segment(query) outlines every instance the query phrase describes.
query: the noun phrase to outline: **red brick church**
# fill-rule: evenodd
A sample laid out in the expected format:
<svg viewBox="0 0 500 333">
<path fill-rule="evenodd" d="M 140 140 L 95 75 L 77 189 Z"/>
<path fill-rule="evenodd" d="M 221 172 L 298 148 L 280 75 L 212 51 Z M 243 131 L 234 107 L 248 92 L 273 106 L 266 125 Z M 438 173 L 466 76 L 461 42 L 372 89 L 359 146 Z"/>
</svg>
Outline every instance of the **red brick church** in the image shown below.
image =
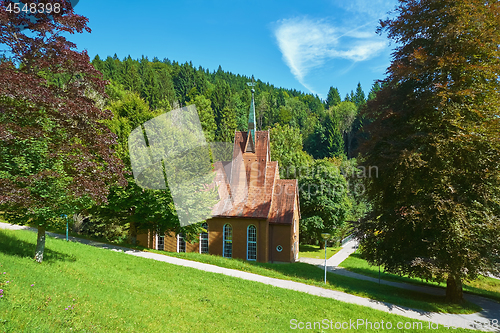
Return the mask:
<svg viewBox="0 0 500 333">
<path fill-rule="evenodd" d="M 270 160 L 270 131 L 255 131 L 255 114 L 254 92 L 252 88 L 252 99 L 250 110 L 248 132 L 235 132 L 232 161 L 220 161 L 213 164 L 216 173 L 215 182 L 218 187 L 219 201 L 213 208 L 212 217 L 201 225 L 208 231 L 200 234 L 198 243 L 186 243 L 181 234 L 172 234 L 158 235 L 152 231 L 138 236 L 139 244 L 151 248 L 174 252 L 194 252 L 207 253 L 232 258 L 263 262 L 293 262 L 298 259 L 299 243 L 299 223 L 300 215 L 297 179 L 280 179 L 278 162 Z"/>
</svg>

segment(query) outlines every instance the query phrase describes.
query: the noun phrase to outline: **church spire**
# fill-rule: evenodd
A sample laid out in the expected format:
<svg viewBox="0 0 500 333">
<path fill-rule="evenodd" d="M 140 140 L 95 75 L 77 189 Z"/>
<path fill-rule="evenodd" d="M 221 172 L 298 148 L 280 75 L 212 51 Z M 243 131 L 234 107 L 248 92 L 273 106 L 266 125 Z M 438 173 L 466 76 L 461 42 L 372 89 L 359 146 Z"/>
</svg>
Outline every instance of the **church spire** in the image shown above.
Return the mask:
<svg viewBox="0 0 500 333">
<path fill-rule="evenodd" d="M 248 141 L 246 147 L 246 152 L 251 152 L 255 153 L 255 130 L 256 126 L 255 121 L 256 117 L 255 116 L 255 109 L 254 94 L 255 90 L 253 88 L 255 85 L 254 81 L 254 77 L 252 75 L 252 82 L 247 83 L 248 85 L 252 87 L 251 92 L 252 92 L 252 96 L 250 108 L 249 112 L 248 131 Z"/>
</svg>

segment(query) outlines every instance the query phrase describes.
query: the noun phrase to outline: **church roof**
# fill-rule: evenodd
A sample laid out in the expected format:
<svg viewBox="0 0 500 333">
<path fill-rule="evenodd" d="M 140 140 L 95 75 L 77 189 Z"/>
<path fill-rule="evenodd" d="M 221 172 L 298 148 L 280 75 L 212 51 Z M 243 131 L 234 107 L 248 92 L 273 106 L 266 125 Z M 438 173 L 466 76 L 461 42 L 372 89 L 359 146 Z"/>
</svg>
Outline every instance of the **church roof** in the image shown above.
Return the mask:
<svg viewBox="0 0 500 333">
<path fill-rule="evenodd" d="M 268 131 L 255 131 L 255 152 L 247 152 L 248 132 L 236 132 L 234 141 L 232 162 L 218 162 L 214 164 L 216 175 L 215 182 L 218 187 L 220 201 L 213 209 L 213 216 L 228 217 L 238 217 L 264 219 L 268 219 L 273 223 L 291 223 L 293 218 L 293 211 L 299 207 L 294 207 L 298 187 L 296 180 L 280 180 L 278 162 L 270 160 L 270 139 Z"/>
<path fill-rule="evenodd" d="M 289 224 L 293 219 L 293 213 L 295 209 L 300 209 L 297 207 L 295 207 L 295 197 L 298 196 L 298 183 L 296 179 L 279 179 L 276 181 L 272 203 L 272 206 L 270 211 L 269 220 L 272 223 Z"/>
</svg>

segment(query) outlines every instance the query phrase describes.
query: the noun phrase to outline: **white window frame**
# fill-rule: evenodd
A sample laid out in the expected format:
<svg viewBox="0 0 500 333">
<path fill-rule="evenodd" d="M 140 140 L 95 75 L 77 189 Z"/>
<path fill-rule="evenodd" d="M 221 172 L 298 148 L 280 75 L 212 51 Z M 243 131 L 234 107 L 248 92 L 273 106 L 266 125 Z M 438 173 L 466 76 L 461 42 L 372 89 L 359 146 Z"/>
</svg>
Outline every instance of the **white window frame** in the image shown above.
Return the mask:
<svg viewBox="0 0 500 333">
<path fill-rule="evenodd" d="M 165 247 L 164 236 L 160 236 L 157 231 L 156 236 L 156 250 L 159 250 L 164 251 L 165 249 Z M 163 248 L 161 250 L 159 247 L 159 240 L 162 239 Z"/>
<path fill-rule="evenodd" d="M 209 235 L 208 224 L 209 223 L 205 222 L 201 224 L 203 229 L 206 224 L 206 228 L 205 229 L 207 230 L 206 234 L 207 250 L 206 252 L 208 255 L 209 251 Z M 203 231 L 199 236 L 199 253 L 205 253 L 203 252 L 202 251 L 202 237 L 204 233 Z"/>
<path fill-rule="evenodd" d="M 183 253 L 186 253 L 186 244 L 184 238 L 181 234 L 177 234 L 177 250 L 176 248 L 177 253 L 181 253 L 180 250 L 180 245 L 181 237 L 183 241 L 184 239 L 184 249 Z"/>
<path fill-rule="evenodd" d="M 233 237 L 233 229 L 231 225 L 232 224 L 226 223 L 223 227 L 223 254 L 222 252 L 223 257 L 228 258 L 232 258 L 233 242 L 232 243 Z M 231 243 L 231 251 L 230 256 L 226 256 L 226 243 Z M 230 229 L 230 233 L 231 239 L 229 240 L 226 239 L 226 227 L 229 227 Z"/>
<path fill-rule="evenodd" d="M 248 261 L 256 261 L 257 257 L 257 229 L 255 225 L 249 225 L 247 228 L 247 248 L 246 252 L 247 254 L 246 256 Z M 255 248 L 255 258 L 249 258 L 249 246 L 250 244 L 254 244 Z M 249 239 L 250 233 L 249 235 L 250 229 L 252 226 L 255 231 L 255 241 L 250 241 Z"/>
</svg>

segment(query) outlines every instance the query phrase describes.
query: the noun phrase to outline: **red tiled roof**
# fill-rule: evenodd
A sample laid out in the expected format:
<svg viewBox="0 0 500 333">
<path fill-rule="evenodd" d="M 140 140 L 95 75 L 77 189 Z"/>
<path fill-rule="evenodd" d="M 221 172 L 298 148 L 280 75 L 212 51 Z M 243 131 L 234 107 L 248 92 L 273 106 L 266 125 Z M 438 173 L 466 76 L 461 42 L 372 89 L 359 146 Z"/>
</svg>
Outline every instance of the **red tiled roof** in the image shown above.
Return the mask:
<svg viewBox="0 0 500 333">
<path fill-rule="evenodd" d="M 220 201 L 213 209 L 213 216 L 258 218 L 267 219 L 275 223 L 291 223 L 293 219 L 294 206 L 294 200 L 297 193 L 297 180 L 279 180 L 278 162 L 270 160 L 269 131 L 257 131 L 255 141 L 255 153 L 245 151 L 247 136 L 247 132 L 236 132 L 233 153 L 233 158 L 231 162 L 215 162 L 214 166 L 216 173 L 215 182 L 218 186 Z M 289 192 L 294 194 L 287 196 Z"/>
<path fill-rule="evenodd" d="M 298 194 L 298 184 L 296 179 L 278 179 L 275 185 L 274 192 L 271 209 L 269 217 L 269 221 L 272 223 L 284 223 L 291 224 L 293 220 L 293 214 L 295 209 L 299 209 L 295 205 L 295 199 Z M 297 200 L 298 203 L 298 197 Z"/>
</svg>

